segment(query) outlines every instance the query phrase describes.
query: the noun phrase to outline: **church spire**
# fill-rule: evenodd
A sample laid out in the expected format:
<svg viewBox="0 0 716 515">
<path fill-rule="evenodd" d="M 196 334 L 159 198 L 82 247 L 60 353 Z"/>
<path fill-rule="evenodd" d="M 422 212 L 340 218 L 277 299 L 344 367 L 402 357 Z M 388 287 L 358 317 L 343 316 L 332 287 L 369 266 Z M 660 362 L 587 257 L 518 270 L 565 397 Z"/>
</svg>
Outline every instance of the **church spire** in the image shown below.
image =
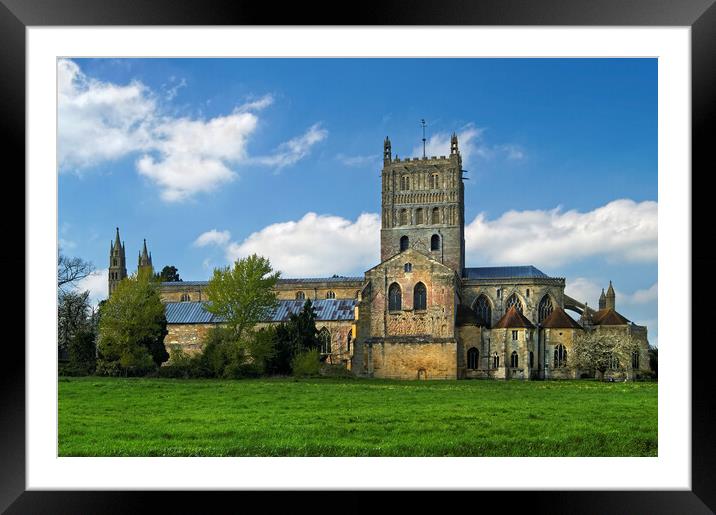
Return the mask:
<svg viewBox="0 0 716 515">
<path fill-rule="evenodd" d="M 149 253 L 147 248 L 146 239 L 144 239 L 143 244 L 143 248 L 139 256 L 138 261 L 138 272 L 144 269 L 148 269 L 153 272 L 153 269 L 151 253 Z"/>
<path fill-rule="evenodd" d="M 605 291 L 603 287 L 599 299 L 599 310 L 607 309 L 606 308 L 606 302 Z"/>
<path fill-rule="evenodd" d="M 615 309 L 615 292 L 612 285 L 612 281 L 610 280 L 608 289 L 606 293 L 606 308 L 609 309 Z"/>
<path fill-rule="evenodd" d="M 127 277 L 125 248 L 121 241 L 118 227 L 116 227 L 115 241 L 110 243 L 110 249 L 108 279 L 108 293 L 111 295 L 121 280 Z"/>
</svg>

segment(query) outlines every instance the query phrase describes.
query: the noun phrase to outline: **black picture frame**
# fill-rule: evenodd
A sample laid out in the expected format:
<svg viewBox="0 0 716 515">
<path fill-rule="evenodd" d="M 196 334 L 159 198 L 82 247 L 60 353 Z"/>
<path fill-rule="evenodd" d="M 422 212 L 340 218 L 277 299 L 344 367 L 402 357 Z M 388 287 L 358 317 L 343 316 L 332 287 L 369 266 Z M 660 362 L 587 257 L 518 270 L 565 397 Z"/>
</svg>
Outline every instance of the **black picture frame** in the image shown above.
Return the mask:
<svg viewBox="0 0 716 515">
<path fill-rule="evenodd" d="M 346 16 L 334 5 L 277 4 L 230 1 L 167 0 L 112 2 L 108 0 L 0 0 L 0 59 L 4 67 L 0 77 L 0 122 L 7 155 L 17 158 L 5 171 L 16 180 L 15 191 L 25 191 L 24 174 L 8 172 L 25 169 L 25 30 L 27 26 L 96 25 L 348 25 L 420 25 L 683 26 L 691 28 L 692 118 L 692 171 L 684 170 L 684 180 L 692 180 L 692 276 L 706 277 L 716 264 L 716 257 L 707 249 L 713 229 L 706 225 L 711 218 L 707 210 L 709 189 L 703 180 L 716 169 L 712 139 L 716 122 L 716 0 L 521 0 L 414 2 L 384 1 L 372 6 L 363 3 Z M 253 492 L 134 492 L 25 491 L 25 353 L 18 337 L 10 338 L 6 332 L 0 386 L 0 509 L 12 513 L 105 513 L 142 511 L 159 501 L 164 512 L 216 511 L 225 502 L 236 507 L 267 503 L 264 495 Z M 710 376 L 710 359 L 692 359 L 692 489 L 688 491 L 544 491 L 450 493 L 451 504 L 461 501 L 486 507 L 491 500 L 505 507 L 552 513 L 713 513 L 716 509 L 716 462 L 711 420 L 716 409 Z M 15 222 L 20 207 L 3 201 L 6 249 L 1 258 L 6 272 L 6 287 L 18 304 L 23 286 L 18 270 L 25 270 L 25 227 Z M 335 499 L 322 498 L 335 509 L 371 509 L 377 502 L 369 498 L 376 493 L 344 492 Z M 296 509 L 308 492 L 271 493 L 271 509 Z M 692 287 L 692 323 L 707 321 L 707 303 L 699 300 L 700 289 Z M 692 356 L 712 355 L 709 338 L 695 338 L 691 341 L 666 343 L 678 345 L 692 344 Z M 425 506 L 425 491 L 403 496 L 402 511 Z M 6 323 L 16 328 L 24 327 L 13 312 L 6 312 Z M 32 306 L 25 305 L 25 317 Z"/>
</svg>

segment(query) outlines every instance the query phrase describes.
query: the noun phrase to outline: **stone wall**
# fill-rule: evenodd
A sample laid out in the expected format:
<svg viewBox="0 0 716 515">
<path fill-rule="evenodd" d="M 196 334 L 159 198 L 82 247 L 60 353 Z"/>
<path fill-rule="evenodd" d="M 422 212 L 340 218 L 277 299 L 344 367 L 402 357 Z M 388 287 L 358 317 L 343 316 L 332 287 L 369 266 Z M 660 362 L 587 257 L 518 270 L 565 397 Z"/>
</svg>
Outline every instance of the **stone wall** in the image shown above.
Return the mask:
<svg viewBox="0 0 716 515">
<path fill-rule="evenodd" d="M 207 335 L 214 326 L 214 324 L 167 324 L 168 333 L 165 337 L 164 342 L 165 348 L 169 351 L 172 347 L 177 346 L 189 354 L 197 353 L 201 351 Z"/>
<path fill-rule="evenodd" d="M 369 362 L 369 375 L 378 378 L 405 379 L 413 380 L 420 379 L 457 379 L 457 344 L 454 340 L 442 342 L 376 342 L 369 345 L 367 352 L 367 358 Z"/>
</svg>

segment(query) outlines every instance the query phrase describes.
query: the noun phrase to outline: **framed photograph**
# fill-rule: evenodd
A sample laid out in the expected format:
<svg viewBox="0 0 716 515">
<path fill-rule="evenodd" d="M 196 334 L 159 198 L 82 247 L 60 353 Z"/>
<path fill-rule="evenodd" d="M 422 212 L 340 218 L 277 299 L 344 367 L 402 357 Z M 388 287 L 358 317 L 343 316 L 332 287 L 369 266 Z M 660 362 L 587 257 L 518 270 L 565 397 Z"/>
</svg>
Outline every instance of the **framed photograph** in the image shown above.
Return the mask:
<svg viewBox="0 0 716 515">
<path fill-rule="evenodd" d="M 709 513 L 716 506 L 709 482 L 715 460 L 706 428 L 712 403 L 703 346 L 692 323 L 704 308 L 691 281 L 713 260 L 697 250 L 692 224 L 709 218 L 691 211 L 700 205 L 696 170 L 714 167 L 706 134 L 713 124 L 716 9 L 711 1 L 682 3 L 656 12 L 647 1 L 600 7 L 546 3 L 537 11 L 518 2 L 410 10 L 387 4 L 376 14 L 358 13 L 352 26 L 326 25 L 298 25 L 290 11 L 269 15 L 260 8 L 172 9 L 152 2 L 139 12 L 102 4 L 2 2 L 0 16 L 7 67 L 2 89 L 9 148 L 21 156 L 26 188 L 26 247 L 7 263 L 25 267 L 26 348 L 7 351 L 14 364 L 4 376 L 3 507 L 10 512 L 119 510 L 144 503 L 136 490 L 149 490 L 183 510 L 189 501 L 166 490 L 226 491 L 229 496 L 256 490 L 475 490 L 498 499 L 509 490 L 539 511 L 661 513 Z M 132 312 L 138 294 L 151 299 Z M 81 328 L 71 317 L 82 304 Z M 245 281 L 251 269 L 261 281 Z"/>
</svg>

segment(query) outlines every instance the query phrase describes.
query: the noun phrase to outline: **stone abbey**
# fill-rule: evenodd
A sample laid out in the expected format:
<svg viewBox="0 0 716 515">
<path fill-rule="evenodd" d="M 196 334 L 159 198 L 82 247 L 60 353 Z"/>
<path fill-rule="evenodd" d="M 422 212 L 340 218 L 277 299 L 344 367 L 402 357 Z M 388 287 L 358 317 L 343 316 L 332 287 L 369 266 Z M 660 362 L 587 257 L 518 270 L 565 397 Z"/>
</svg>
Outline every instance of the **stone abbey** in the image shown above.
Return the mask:
<svg viewBox="0 0 716 515">
<path fill-rule="evenodd" d="M 583 331 L 607 331 L 634 335 L 642 349 L 632 357 L 631 369 L 617 373 L 636 376 L 648 369 L 648 347 L 646 327 L 634 324 L 616 311 L 616 299 L 612 283 L 599 299 L 598 311 L 565 294 L 565 278 L 550 277 L 533 266 L 467 267 L 465 261 L 463 168 L 456 134 L 452 135 L 449 156 L 398 159 L 393 157 L 389 138 L 384 140 L 381 197 L 381 262 L 360 277 L 284 278 L 277 283 L 278 307 L 266 315 L 265 324 L 279 323 L 301 310 L 306 299 L 310 298 L 316 310 L 321 349 L 328 363 L 343 364 L 357 376 L 405 379 L 454 379 L 471 378 L 520 379 L 579 378 L 587 375 L 567 365 L 576 336 Z M 160 291 L 165 306 L 169 332 L 165 340 L 166 347 L 178 346 L 189 352 L 199 352 L 206 333 L 219 322 L 204 309 L 206 281 L 161 282 Z M 109 293 L 126 274 L 125 249 L 118 232 L 110 250 Z M 145 242 L 137 263 L 139 268 L 153 266 Z M 578 313 L 579 323 L 564 311 Z"/>
</svg>

